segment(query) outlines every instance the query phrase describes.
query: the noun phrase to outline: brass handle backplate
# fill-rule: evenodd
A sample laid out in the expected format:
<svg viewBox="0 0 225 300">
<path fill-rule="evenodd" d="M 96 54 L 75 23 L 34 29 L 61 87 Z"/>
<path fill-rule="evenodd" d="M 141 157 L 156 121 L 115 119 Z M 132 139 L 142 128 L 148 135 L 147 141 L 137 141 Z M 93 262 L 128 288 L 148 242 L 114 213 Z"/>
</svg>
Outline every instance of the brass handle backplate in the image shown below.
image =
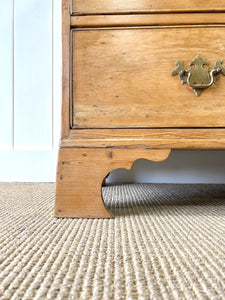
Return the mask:
<svg viewBox="0 0 225 300">
<path fill-rule="evenodd" d="M 207 66 L 206 68 L 205 65 L 208 66 L 209 62 L 202 56 L 201 55 L 197 55 L 192 61 L 189 66 L 195 66 L 194 68 L 190 68 L 186 70 L 182 61 L 177 61 L 176 64 L 177 67 L 171 73 L 173 77 L 177 75 L 181 78 L 182 84 L 188 83 L 187 84 L 192 87 L 197 96 L 200 96 L 201 92 L 206 88 L 210 87 L 218 79 L 220 74 L 223 74 L 225 77 L 225 67 L 221 64 L 224 62 L 221 60 L 216 61 L 214 66 L 212 70 L 210 72 Z"/>
</svg>

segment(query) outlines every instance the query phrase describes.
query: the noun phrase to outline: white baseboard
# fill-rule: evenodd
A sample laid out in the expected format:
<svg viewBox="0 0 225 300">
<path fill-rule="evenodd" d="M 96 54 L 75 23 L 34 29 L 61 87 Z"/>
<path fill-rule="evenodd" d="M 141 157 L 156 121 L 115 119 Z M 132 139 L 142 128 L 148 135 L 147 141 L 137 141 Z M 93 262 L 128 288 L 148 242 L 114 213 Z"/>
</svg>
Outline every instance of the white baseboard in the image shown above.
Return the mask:
<svg viewBox="0 0 225 300">
<path fill-rule="evenodd" d="M 57 155 L 57 151 L 0 151 L 0 181 L 3 182 L 55 182 L 56 174 Z"/>
</svg>

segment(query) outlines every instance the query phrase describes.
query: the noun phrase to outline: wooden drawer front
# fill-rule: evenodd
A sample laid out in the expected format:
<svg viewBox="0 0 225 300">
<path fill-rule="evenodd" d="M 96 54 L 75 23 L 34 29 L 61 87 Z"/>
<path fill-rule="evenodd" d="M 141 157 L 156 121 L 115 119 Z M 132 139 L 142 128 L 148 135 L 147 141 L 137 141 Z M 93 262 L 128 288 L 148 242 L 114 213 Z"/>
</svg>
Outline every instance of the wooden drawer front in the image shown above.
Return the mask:
<svg viewBox="0 0 225 300">
<path fill-rule="evenodd" d="M 92 0 L 72 0 L 72 13 L 77 15 L 86 14 L 98 14 L 121 13 L 129 13 L 152 12 L 179 12 L 214 11 L 225 11 L 225 6 L 224 1 L 220 0 L 187 0 L 183 1 L 173 0 L 144 0 L 140 1 L 134 0 L 116 0 L 112 1 L 104 0 L 100 0 L 96 1 Z"/>
<path fill-rule="evenodd" d="M 191 26 L 183 27 L 154 27 L 72 30 L 72 128 L 116 128 L 189 127 L 225 127 L 225 77 L 221 75 L 213 86 L 203 91 L 199 98 L 187 84 L 182 85 L 178 76 L 171 76 L 171 70 L 175 68 L 175 61 L 180 60 L 184 62 L 185 68 L 189 69 L 189 64 L 198 53 L 204 56 L 210 63 L 209 68 L 212 68 L 216 60 L 225 58 L 225 26 L 207 26 L 203 27 Z"/>
</svg>

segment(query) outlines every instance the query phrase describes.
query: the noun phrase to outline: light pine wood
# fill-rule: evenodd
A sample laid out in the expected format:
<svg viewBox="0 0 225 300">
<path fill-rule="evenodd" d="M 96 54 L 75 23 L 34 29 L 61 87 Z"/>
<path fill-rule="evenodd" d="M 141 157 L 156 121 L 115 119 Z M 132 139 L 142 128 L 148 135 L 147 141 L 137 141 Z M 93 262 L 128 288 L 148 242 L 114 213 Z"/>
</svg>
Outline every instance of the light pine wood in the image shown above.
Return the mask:
<svg viewBox="0 0 225 300">
<path fill-rule="evenodd" d="M 61 147 L 69 147 L 106 148 L 113 147 L 126 149 L 137 148 L 147 149 L 156 148 L 190 149 L 200 150 L 201 149 L 224 149 L 225 145 L 225 129 L 220 128 L 214 129 L 203 129 L 200 128 L 196 129 L 89 129 L 75 130 L 71 131 L 71 139 L 66 139 L 61 141 Z"/>
<path fill-rule="evenodd" d="M 96 27 L 133 26 L 151 26 L 162 25 L 166 26 L 171 25 L 186 25 L 193 24 L 197 25 L 208 24 L 225 24 L 225 13 L 196 13 L 194 14 L 180 13 L 178 14 L 143 14 L 121 15 L 99 15 L 77 16 L 71 16 L 71 26 L 79 28 L 92 27 Z"/>
<path fill-rule="evenodd" d="M 171 149 L 225 149 L 225 79 L 222 75 L 213 86 L 204 91 L 198 99 L 190 87 L 182 84 L 178 77 L 172 77 L 170 73 L 175 67 L 175 61 L 180 60 L 184 62 L 186 69 L 197 54 L 204 55 L 212 67 L 217 59 L 225 60 L 225 25 L 225 5 L 224 1 L 194 0 L 179 1 L 175 0 L 145 0 L 141 1 L 133 0 L 121 1 L 63 0 L 62 5 L 63 22 L 62 27 L 63 61 L 62 120 L 62 129 L 57 171 L 55 213 L 57 217 L 109 218 L 113 217 L 106 209 L 102 200 L 101 187 L 107 174 L 117 168 L 131 168 L 135 160 L 143 158 L 155 161 L 161 161 L 167 158 Z M 71 13 L 78 16 L 70 16 Z"/>
<path fill-rule="evenodd" d="M 215 11 L 225 11 L 225 5 L 224 1 L 220 0 L 187 0 L 183 1 L 175 0 L 127 0 L 100 0 L 96 1 L 92 0 L 72 0 L 72 10 L 73 14 L 92 14 L 127 13 L 142 13 L 146 12 L 150 13 L 161 12 L 185 12 L 208 11 L 212 12 Z"/>
<path fill-rule="evenodd" d="M 203 55 L 210 63 L 211 69 L 217 59 L 225 59 L 225 27 L 194 27 L 138 28 L 73 30 L 73 99 L 73 128 L 116 128 L 183 127 L 225 127 L 225 77 L 221 76 L 213 86 L 203 91 L 200 97 L 196 96 L 192 89 L 187 85 L 182 85 L 179 78 L 171 76 L 171 72 L 175 67 L 175 62 L 179 60 L 183 61 L 186 68 L 189 68 L 189 64 L 197 54 Z"/>
<path fill-rule="evenodd" d="M 96 218 L 111 218 L 112 216 L 106 209 L 102 200 L 101 189 L 102 183 L 107 174 L 113 170 L 119 168 L 123 168 L 130 169 L 135 161 L 140 158 L 143 158 L 154 161 L 161 161 L 166 159 L 170 153 L 170 149 L 153 149 L 149 150 L 145 149 L 82 149 L 61 148 L 59 151 L 57 177 L 55 215 L 58 217 L 73 217 Z"/>
<path fill-rule="evenodd" d="M 62 0 L 62 108 L 61 131 L 61 138 L 65 138 L 69 137 L 70 127 L 70 112 L 71 114 L 70 105 L 70 36 L 71 32 L 70 23 L 70 0 Z"/>
<path fill-rule="evenodd" d="M 93 139 L 99 139 L 108 140 L 115 139 L 119 140 L 132 139 L 136 140 L 137 139 L 152 139 L 156 138 L 161 139 L 181 139 L 179 138 L 188 139 L 212 139 L 216 138 L 221 139 L 225 139 L 225 128 L 200 128 L 188 129 L 176 128 L 178 129 L 170 128 L 163 128 L 159 129 L 153 128 L 155 129 L 91 129 L 71 130 L 71 136 L 70 134 L 71 139 L 89 139 L 90 141 Z"/>
</svg>

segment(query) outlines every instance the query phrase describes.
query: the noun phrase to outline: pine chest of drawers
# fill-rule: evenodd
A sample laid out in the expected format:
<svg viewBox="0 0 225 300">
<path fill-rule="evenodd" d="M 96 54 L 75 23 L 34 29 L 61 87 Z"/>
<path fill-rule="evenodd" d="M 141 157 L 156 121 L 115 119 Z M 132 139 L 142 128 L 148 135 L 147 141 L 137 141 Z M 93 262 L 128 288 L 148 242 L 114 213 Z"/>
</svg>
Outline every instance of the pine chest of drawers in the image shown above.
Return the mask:
<svg viewBox="0 0 225 300">
<path fill-rule="evenodd" d="M 62 36 L 63 52 L 62 130 L 58 161 L 55 214 L 59 217 L 78 217 L 111 218 L 110 214 L 106 209 L 101 197 L 101 189 L 102 181 L 109 172 L 118 168 L 131 168 L 135 159 L 144 158 L 155 161 L 165 160 L 172 149 L 225 149 L 225 70 L 223 63 L 225 56 L 225 5 L 223 1 L 195 0 L 182 1 L 172 0 L 118 0 L 114 1 L 102 0 L 63 0 L 62 8 L 63 16 Z"/>
</svg>

